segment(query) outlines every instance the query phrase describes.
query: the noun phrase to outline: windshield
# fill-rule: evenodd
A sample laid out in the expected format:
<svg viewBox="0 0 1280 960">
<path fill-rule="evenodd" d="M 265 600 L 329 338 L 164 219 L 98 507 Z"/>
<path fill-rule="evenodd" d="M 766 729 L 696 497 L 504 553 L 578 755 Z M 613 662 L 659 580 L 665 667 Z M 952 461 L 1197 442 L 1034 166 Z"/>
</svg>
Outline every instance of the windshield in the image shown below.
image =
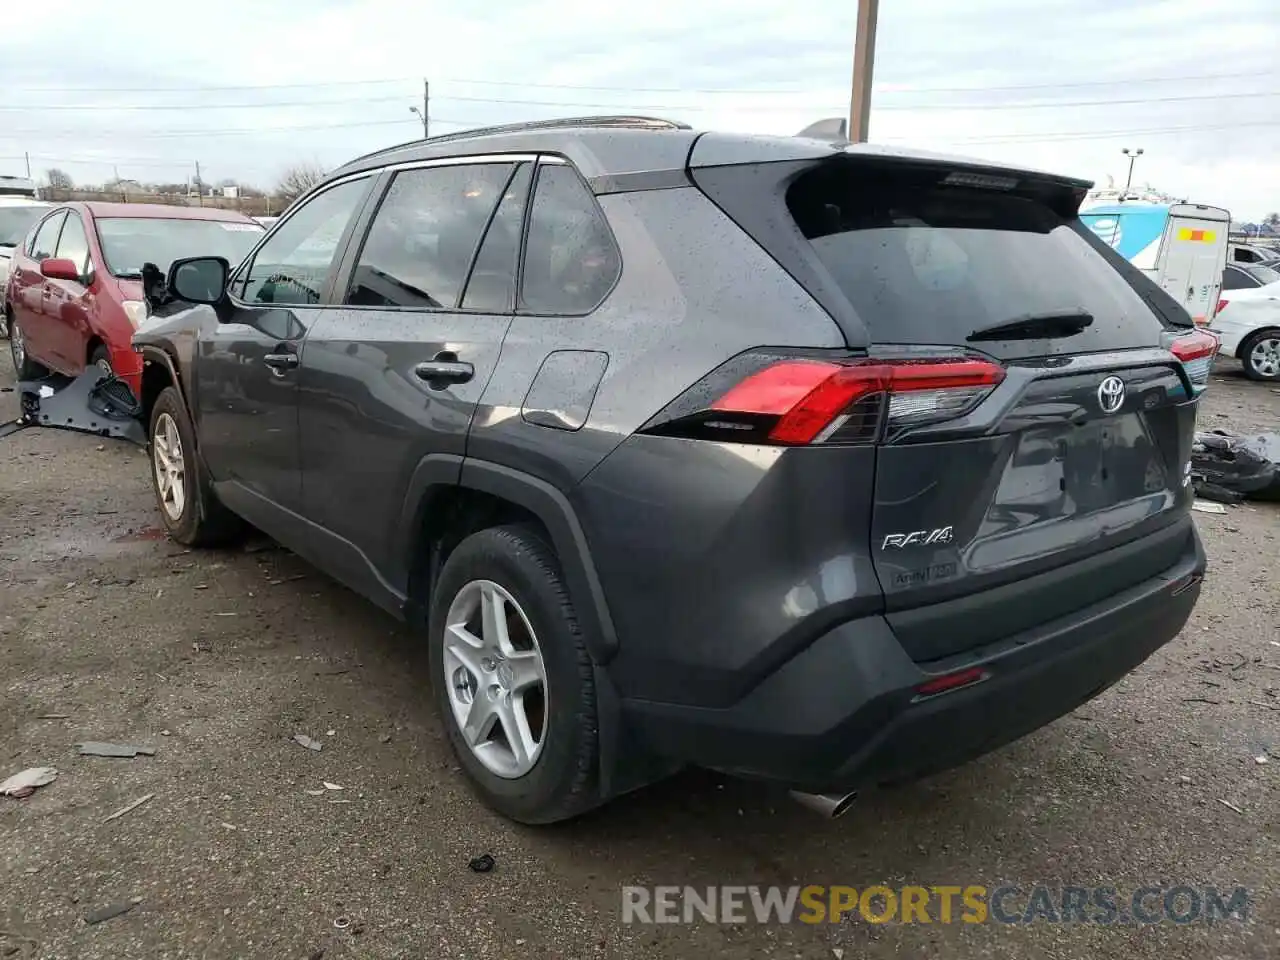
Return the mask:
<svg viewBox="0 0 1280 960">
<path fill-rule="evenodd" d="M 1251 264 L 1243 267 L 1244 270 L 1263 285 L 1274 283 L 1280 281 L 1280 271 L 1271 265 Z"/>
<path fill-rule="evenodd" d="M 0 247 L 13 247 L 20 243 L 30 227 L 48 208 L 37 206 L 2 206 L 0 210 Z"/>
<path fill-rule="evenodd" d="M 232 268 L 238 265 L 264 231 L 258 224 L 243 222 L 185 219 L 137 218 L 98 218 L 96 224 L 105 262 L 109 272 L 118 277 L 140 276 L 144 263 L 153 263 L 165 274 L 173 260 L 199 256 L 221 256 L 228 260 Z"/>
</svg>

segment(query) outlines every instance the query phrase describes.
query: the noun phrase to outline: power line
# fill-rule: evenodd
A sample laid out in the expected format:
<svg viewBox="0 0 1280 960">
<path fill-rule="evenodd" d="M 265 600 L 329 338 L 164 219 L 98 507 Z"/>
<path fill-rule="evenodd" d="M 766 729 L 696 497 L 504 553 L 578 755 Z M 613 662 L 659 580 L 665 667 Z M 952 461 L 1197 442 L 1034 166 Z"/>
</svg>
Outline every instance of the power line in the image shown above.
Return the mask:
<svg viewBox="0 0 1280 960">
<path fill-rule="evenodd" d="M 1065 82 L 987 86 L 933 87 L 901 87 L 895 84 L 877 84 L 877 93 L 971 93 L 1047 89 L 1067 89 L 1138 84 L 1194 82 L 1274 77 L 1278 71 L 1268 70 L 1212 74 L 1198 74 L 1158 77 L 1136 77 Z M 394 77 L 394 78 L 266 84 L 230 85 L 198 85 L 174 87 L 21 87 L 6 85 L 7 93 L 64 93 L 81 92 L 112 93 L 165 93 L 334 88 L 416 82 L 419 77 Z M 631 93 L 684 93 L 704 95 L 803 95 L 810 91 L 799 88 L 735 88 L 649 87 L 530 82 L 514 80 L 438 77 L 434 82 L 534 89 L 626 92 Z"/>
<path fill-rule="evenodd" d="M 1241 128 L 1280 127 L 1280 120 L 1248 121 L 1219 124 L 1174 126 L 1161 128 L 1096 131 L 1071 131 L 1055 133 L 1026 133 L 952 139 L 938 138 L 939 142 L 970 144 L 1009 144 L 1063 142 L 1078 140 L 1117 139 L 1215 131 Z M 899 142 L 919 142 L 921 137 L 892 137 L 884 139 Z"/>
<path fill-rule="evenodd" d="M 1280 91 L 1224 94 L 1204 94 L 1168 97 L 1109 100 L 1058 101 L 993 104 L 941 103 L 881 106 L 872 108 L 878 111 L 957 110 L 1017 109 L 1039 109 L 1059 107 L 1102 106 L 1221 100 L 1231 100 L 1249 97 L 1271 97 L 1280 95 Z M 630 104 L 465 97 L 444 95 L 435 98 L 441 100 L 474 103 L 488 103 L 533 106 L 648 111 L 690 111 L 697 112 L 720 111 L 770 111 L 795 110 L 794 106 L 734 106 L 716 105 L 708 106 L 660 104 Z M 810 107 L 809 112 L 822 113 L 837 109 L 825 107 Z"/>
<path fill-rule="evenodd" d="M 85 104 L 41 104 L 25 106 L 11 105 L 0 105 L 0 111 L 16 111 L 39 112 L 54 110 L 85 111 L 126 111 L 159 110 L 181 111 L 215 109 L 293 108 L 299 107 L 357 105 L 404 101 L 406 97 L 398 95 L 352 99 L 311 101 L 282 101 L 226 103 L 143 104 L 117 104 L 107 103 Z"/>
<path fill-rule="evenodd" d="M 162 133 L 92 134 L 87 135 L 73 131 L 44 131 L 36 129 L 25 130 L 0 128 L 0 141 L 37 138 L 90 140 L 119 139 L 126 136 L 129 140 L 144 139 L 174 139 L 237 135 L 268 135 L 278 133 L 343 129 L 383 126 L 403 126 L 407 123 L 420 124 L 412 116 L 403 119 L 308 125 L 218 129 L 197 129 L 173 130 Z M 454 120 L 432 116 L 431 121 L 452 126 L 479 126 L 488 125 L 487 121 Z"/>
<path fill-rule="evenodd" d="M 1250 91 L 1225 94 L 1196 94 L 1160 97 L 1086 100 L 1058 100 L 1004 103 L 934 103 L 878 105 L 875 112 L 889 111 L 898 112 L 954 110 L 1022 110 L 1073 107 L 1140 105 L 1167 103 L 1222 101 L 1280 96 L 1280 91 Z M 368 98 L 313 101 L 273 101 L 253 103 L 125 104 L 93 104 L 18 106 L 0 104 L 0 111 L 42 112 L 47 111 L 185 111 L 215 109 L 305 108 L 310 107 L 354 106 L 403 101 L 402 95 Z M 437 95 L 434 99 L 454 102 L 582 109 L 691 112 L 700 113 L 728 110 L 736 112 L 779 112 L 796 109 L 795 105 L 738 105 L 648 104 L 534 100 L 526 99 Z M 840 108 L 806 105 L 809 112 L 821 113 L 835 111 Z"/>
</svg>

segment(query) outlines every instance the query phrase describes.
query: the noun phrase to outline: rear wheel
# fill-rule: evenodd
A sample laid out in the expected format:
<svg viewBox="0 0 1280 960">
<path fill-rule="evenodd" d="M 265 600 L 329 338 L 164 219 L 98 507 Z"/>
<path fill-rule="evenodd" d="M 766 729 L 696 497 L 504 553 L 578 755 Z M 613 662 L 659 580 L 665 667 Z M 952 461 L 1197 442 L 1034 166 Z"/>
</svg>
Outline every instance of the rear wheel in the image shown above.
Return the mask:
<svg viewBox="0 0 1280 960">
<path fill-rule="evenodd" d="M 113 370 L 108 349 L 103 345 L 99 345 L 95 347 L 90 356 L 90 364 L 97 367 L 104 372 L 109 375 L 113 374 Z"/>
<path fill-rule="evenodd" d="M 1280 329 L 1272 328 L 1258 331 L 1250 335 L 1241 345 L 1240 356 L 1246 375 L 1251 379 L 1263 381 L 1273 381 L 1280 380 Z"/>
<path fill-rule="evenodd" d="M 47 372 L 44 367 L 32 359 L 27 351 L 25 338 L 21 326 L 14 320 L 10 327 L 10 351 L 15 371 L 19 380 L 29 380 L 42 376 Z"/>
<path fill-rule="evenodd" d="M 598 732 L 592 666 L 554 553 L 534 528 L 522 525 L 487 529 L 469 536 L 448 557 L 435 588 L 430 630 L 432 679 L 437 705 L 456 757 L 483 801 L 498 812 L 521 823 L 539 824 L 569 819 L 597 805 Z"/>
<path fill-rule="evenodd" d="M 152 410 L 149 433 L 153 485 L 164 524 L 170 536 L 177 542 L 193 546 L 213 546 L 233 541 L 243 530 L 243 522 L 219 502 L 195 455 L 194 432 L 183 401 L 176 388 L 167 386 L 159 395 Z"/>
</svg>

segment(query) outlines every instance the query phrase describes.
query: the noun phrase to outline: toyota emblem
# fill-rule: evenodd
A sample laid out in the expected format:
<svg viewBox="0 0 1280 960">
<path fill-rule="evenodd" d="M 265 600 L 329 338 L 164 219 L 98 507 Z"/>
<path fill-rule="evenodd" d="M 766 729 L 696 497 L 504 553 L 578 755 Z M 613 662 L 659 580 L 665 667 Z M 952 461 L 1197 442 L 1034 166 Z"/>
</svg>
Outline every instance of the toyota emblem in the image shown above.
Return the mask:
<svg viewBox="0 0 1280 960">
<path fill-rule="evenodd" d="M 1116 376 L 1109 376 L 1102 381 L 1097 392 L 1098 399 L 1101 410 L 1107 414 L 1115 413 L 1123 405 L 1125 397 L 1125 386 L 1123 380 Z"/>
</svg>

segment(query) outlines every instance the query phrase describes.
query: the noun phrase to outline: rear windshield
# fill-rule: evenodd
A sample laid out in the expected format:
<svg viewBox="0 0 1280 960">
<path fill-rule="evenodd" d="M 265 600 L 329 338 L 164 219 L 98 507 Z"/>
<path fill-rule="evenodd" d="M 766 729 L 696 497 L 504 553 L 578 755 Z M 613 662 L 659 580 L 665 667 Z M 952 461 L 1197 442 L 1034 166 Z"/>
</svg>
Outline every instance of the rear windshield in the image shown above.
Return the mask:
<svg viewBox="0 0 1280 960">
<path fill-rule="evenodd" d="M 49 208 L 41 206 L 0 206 L 0 247 L 15 247 L 20 243 L 30 227 Z"/>
<path fill-rule="evenodd" d="M 908 174 L 877 170 L 859 171 L 834 163 L 808 173 L 791 186 L 786 199 L 792 216 L 876 343 L 964 344 L 970 333 L 1032 315 L 1086 311 L 1094 317 L 1093 325 L 1072 336 L 1023 342 L 1013 349 L 1020 353 L 1086 352 L 1158 344 L 1163 324 L 1074 217 L 1064 217 L 1040 200 L 972 187 L 940 185 L 936 175 L 916 180 Z M 994 343 L 982 347 L 1007 354 Z"/>
<path fill-rule="evenodd" d="M 233 269 L 238 265 L 264 231 L 260 225 L 246 222 L 182 219 L 140 218 L 97 218 L 96 224 L 104 258 L 109 272 L 118 277 L 140 277 L 143 264 L 151 262 L 166 274 L 173 260 L 199 256 L 221 256 L 228 260 Z"/>
</svg>

